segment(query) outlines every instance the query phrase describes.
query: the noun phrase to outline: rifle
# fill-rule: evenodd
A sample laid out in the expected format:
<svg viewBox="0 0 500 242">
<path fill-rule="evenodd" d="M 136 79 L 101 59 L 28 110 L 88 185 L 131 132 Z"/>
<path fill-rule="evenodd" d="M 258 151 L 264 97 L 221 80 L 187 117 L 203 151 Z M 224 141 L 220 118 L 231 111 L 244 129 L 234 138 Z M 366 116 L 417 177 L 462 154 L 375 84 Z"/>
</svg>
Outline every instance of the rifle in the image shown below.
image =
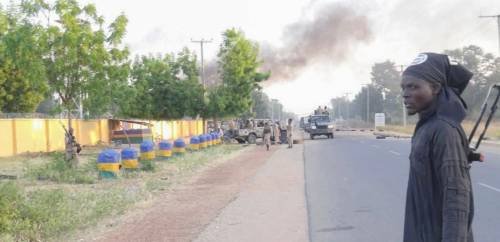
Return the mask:
<svg viewBox="0 0 500 242">
<path fill-rule="evenodd" d="M 79 154 L 81 152 L 82 148 L 80 144 L 76 141 L 76 137 L 70 132 L 66 129 L 65 125 L 59 120 L 60 123 L 65 132 L 66 136 L 70 138 L 71 144 L 77 148 L 77 154 Z"/>
<path fill-rule="evenodd" d="M 487 130 L 497 110 L 500 97 L 500 82 L 499 84 L 495 84 L 490 87 L 481 108 L 480 114 L 474 126 L 468 139 L 470 145 L 473 140 L 475 134 L 483 118 L 489 105 L 488 101 L 493 92 L 496 91 L 496 95 L 494 99 L 493 103 L 490 108 L 490 111 L 483 127 L 483 129 L 478 138 L 474 146 L 471 146 L 471 151 L 474 152 L 478 149 L 481 143 L 485 136 Z"/>
</svg>

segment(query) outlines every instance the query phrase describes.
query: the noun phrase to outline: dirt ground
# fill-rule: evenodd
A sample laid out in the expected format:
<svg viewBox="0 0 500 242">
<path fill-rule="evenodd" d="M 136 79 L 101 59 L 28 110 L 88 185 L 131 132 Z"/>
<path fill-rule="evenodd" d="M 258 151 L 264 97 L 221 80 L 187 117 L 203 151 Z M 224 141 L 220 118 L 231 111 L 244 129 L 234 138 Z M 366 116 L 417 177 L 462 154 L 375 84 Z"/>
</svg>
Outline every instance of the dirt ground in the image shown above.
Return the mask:
<svg viewBox="0 0 500 242">
<path fill-rule="evenodd" d="M 305 189 L 303 149 L 304 145 L 296 144 L 291 150 L 282 145 L 280 149 L 273 153 L 252 179 L 248 181 L 240 191 L 237 198 L 225 207 L 217 217 L 204 230 L 193 242 L 256 242 L 276 242 L 280 241 L 293 242 L 308 242 L 308 222 Z"/>
<path fill-rule="evenodd" d="M 144 209 L 131 213 L 120 220 L 102 224 L 100 230 L 77 239 L 79 241 L 192 241 L 220 212 L 223 208 L 237 197 L 238 193 L 247 180 L 254 176 L 257 171 L 278 148 L 274 146 L 270 151 L 265 151 L 264 146 L 254 146 L 244 149 L 237 157 L 201 171 L 184 184 L 180 184 L 160 195 L 150 204 L 145 205 Z"/>
</svg>

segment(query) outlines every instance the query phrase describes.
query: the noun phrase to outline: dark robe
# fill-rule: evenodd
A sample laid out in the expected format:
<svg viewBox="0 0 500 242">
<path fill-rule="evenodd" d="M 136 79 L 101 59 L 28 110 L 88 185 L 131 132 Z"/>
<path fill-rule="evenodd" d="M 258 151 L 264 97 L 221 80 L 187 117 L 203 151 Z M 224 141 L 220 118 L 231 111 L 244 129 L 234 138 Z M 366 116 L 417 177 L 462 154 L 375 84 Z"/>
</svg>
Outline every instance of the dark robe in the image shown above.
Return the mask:
<svg viewBox="0 0 500 242">
<path fill-rule="evenodd" d="M 461 125 L 465 115 L 465 106 L 455 91 L 445 85 L 431 107 L 420 114 L 420 119 L 416 127 L 411 146 L 410 161 L 410 171 L 407 192 L 404 231 L 404 242 L 473 242 L 472 227 L 472 222 L 474 211 L 472 188 L 469 170 L 470 166 L 467 157 L 469 153 L 468 141 Z"/>
</svg>

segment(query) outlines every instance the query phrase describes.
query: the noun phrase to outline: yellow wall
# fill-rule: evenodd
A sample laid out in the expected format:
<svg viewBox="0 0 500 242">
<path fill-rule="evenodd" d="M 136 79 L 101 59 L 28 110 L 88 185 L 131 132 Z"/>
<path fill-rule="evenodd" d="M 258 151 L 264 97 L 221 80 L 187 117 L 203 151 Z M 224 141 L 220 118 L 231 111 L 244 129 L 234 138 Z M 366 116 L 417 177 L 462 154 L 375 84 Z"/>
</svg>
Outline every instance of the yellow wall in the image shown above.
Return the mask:
<svg viewBox="0 0 500 242">
<path fill-rule="evenodd" d="M 182 135 L 183 139 L 184 137 L 188 137 L 192 134 L 190 134 L 189 125 L 189 121 L 181 121 L 182 123 Z"/>
<path fill-rule="evenodd" d="M 49 151 L 62 150 L 64 149 L 65 141 L 64 143 L 64 138 L 65 132 L 59 120 L 47 120 L 49 124 L 49 136 L 48 134 L 49 140 Z M 67 125 L 67 121 L 65 125 L 66 127 Z"/>
<path fill-rule="evenodd" d="M 203 121 L 198 121 L 198 132 L 199 134 L 203 134 L 204 130 L 204 125 Z"/>
<path fill-rule="evenodd" d="M 167 129 L 167 134 L 165 138 L 166 139 L 174 139 L 174 122 L 172 121 L 166 121 Z"/>
<path fill-rule="evenodd" d="M 27 152 L 46 152 L 60 150 L 64 150 L 64 145 L 65 133 L 61 123 L 67 128 L 67 120 L 49 119 L 2 119 L 0 122 L 0 133 L 2 134 L 0 142 L 0 156 L 10 156 Z M 74 134 L 78 142 L 83 145 L 95 145 L 101 141 L 105 142 L 109 142 L 109 129 L 108 120 L 72 120 L 72 126 L 74 130 Z"/>
<path fill-rule="evenodd" d="M 15 138 L 17 142 L 17 153 L 32 152 L 46 152 L 47 148 L 45 126 L 45 121 L 42 119 L 20 119 L 15 120 L 16 136 Z"/>
<path fill-rule="evenodd" d="M 99 119 L 100 127 L 100 133 L 101 141 L 104 143 L 109 143 L 111 139 L 110 134 L 110 126 L 109 121 L 105 119 L 101 119 L 100 121 Z"/>
<path fill-rule="evenodd" d="M 13 140 L 12 131 L 13 133 L 12 125 L 13 121 L 10 119 L 3 119 L 1 120 L 0 121 L 0 132 L 1 136 L 0 141 L 0 156 L 9 156 L 13 154 L 13 148 L 14 150 L 13 144 Z"/>
<path fill-rule="evenodd" d="M 65 134 L 63 129 L 61 123 L 67 128 L 67 120 L 63 119 L 0 119 L 0 157 L 10 156 L 27 152 L 46 152 L 60 150 L 64 150 L 64 144 Z M 72 120 L 72 125 L 76 140 L 82 145 L 95 145 L 99 143 L 110 143 L 110 121 L 106 119 L 98 120 Z M 183 120 L 177 121 L 153 121 L 153 126 L 152 130 L 155 139 L 168 139 L 187 138 L 193 135 L 198 135 L 203 133 L 203 122 L 200 120 L 189 121 Z M 127 125 L 127 128 L 143 128 L 143 126 L 138 124 Z"/>
<path fill-rule="evenodd" d="M 97 144 L 101 139 L 99 132 L 99 120 L 94 120 L 90 121 L 78 122 L 79 132 L 80 130 L 77 140 L 83 144 Z"/>
</svg>

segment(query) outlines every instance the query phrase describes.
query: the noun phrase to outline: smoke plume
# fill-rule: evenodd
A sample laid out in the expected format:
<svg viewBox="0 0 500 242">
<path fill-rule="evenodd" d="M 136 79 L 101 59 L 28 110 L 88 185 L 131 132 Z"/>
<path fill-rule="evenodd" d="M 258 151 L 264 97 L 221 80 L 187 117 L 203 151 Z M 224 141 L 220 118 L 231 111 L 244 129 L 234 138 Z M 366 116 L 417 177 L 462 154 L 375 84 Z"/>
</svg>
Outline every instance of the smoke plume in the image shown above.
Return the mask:
<svg viewBox="0 0 500 242">
<path fill-rule="evenodd" d="M 303 69 L 312 64 L 325 61 L 334 64 L 339 63 L 345 60 L 350 50 L 358 44 L 368 42 L 372 36 L 372 30 L 368 19 L 365 15 L 358 13 L 351 7 L 337 3 L 330 3 L 322 6 L 318 10 L 314 11 L 311 18 L 304 18 L 287 26 L 282 33 L 283 47 L 276 48 L 268 44 L 261 44 L 260 49 L 263 65 L 261 69 L 264 71 L 271 71 L 271 81 L 286 81 L 295 79 L 301 73 Z"/>
</svg>

